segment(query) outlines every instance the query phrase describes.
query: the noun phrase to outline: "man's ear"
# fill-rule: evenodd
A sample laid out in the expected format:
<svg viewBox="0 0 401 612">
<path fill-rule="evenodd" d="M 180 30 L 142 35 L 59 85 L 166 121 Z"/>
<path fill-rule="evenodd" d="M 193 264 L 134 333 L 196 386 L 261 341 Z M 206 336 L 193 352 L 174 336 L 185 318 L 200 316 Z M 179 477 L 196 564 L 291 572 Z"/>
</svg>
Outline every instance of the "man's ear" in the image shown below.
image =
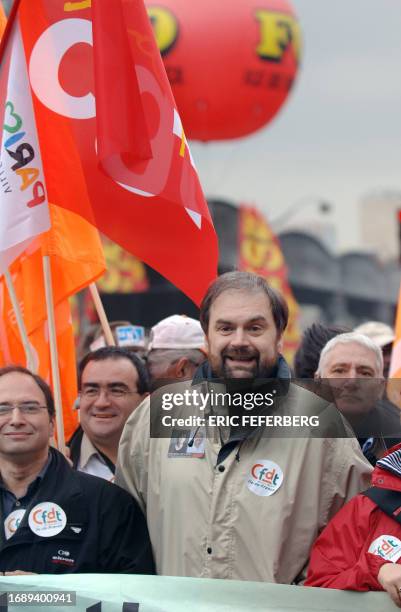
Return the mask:
<svg viewBox="0 0 401 612">
<path fill-rule="evenodd" d="M 189 360 L 185 357 L 181 357 L 174 365 L 174 378 L 178 379 L 187 378 L 189 374 L 188 368 L 189 362 Z"/>
</svg>

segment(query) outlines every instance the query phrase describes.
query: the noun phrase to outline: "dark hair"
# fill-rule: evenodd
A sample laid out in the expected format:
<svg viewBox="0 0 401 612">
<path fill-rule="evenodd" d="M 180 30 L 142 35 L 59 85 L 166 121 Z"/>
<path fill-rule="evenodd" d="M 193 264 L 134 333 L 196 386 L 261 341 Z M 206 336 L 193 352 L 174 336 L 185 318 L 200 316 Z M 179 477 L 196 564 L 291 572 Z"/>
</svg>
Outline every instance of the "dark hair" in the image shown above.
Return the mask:
<svg viewBox="0 0 401 612">
<path fill-rule="evenodd" d="M 221 275 L 210 285 L 202 301 L 200 308 L 200 323 L 205 334 L 207 334 L 209 323 L 211 307 L 216 299 L 224 292 L 231 290 L 236 290 L 246 292 L 264 292 L 269 301 L 276 329 L 279 335 L 283 334 L 288 322 L 288 307 L 286 302 L 281 294 L 270 286 L 266 280 L 262 277 L 252 273 L 243 271 L 233 271 Z"/>
<path fill-rule="evenodd" d="M 54 417 L 55 413 L 55 408 L 53 396 L 51 389 L 47 383 L 38 375 L 33 373 L 25 367 L 16 365 L 11 365 L 1 368 L 0 369 L 0 377 L 12 373 L 19 373 L 30 376 L 36 383 L 45 396 L 46 404 L 47 409 L 50 417 Z"/>
<path fill-rule="evenodd" d="M 102 361 L 108 359 L 127 359 L 133 364 L 138 374 L 138 393 L 143 394 L 149 391 L 149 380 L 147 371 L 144 363 L 140 357 L 131 351 L 118 346 L 107 346 L 86 354 L 79 364 L 78 373 L 78 382 L 79 390 L 81 387 L 83 371 L 89 362 L 94 361 Z"/>
<path fill-rule="evenodd" d="M 348 328 L 337 326 L 325 326 L 319 323 L 314 323 L 304 331 L 301 341 L 294 358 L 294 372 L 296 378 L 313 379 L 314 375 L 318 368 L 320 356 L 322 350 L 328 341 L 340 334 L 348 332 Z"/>
</svg>

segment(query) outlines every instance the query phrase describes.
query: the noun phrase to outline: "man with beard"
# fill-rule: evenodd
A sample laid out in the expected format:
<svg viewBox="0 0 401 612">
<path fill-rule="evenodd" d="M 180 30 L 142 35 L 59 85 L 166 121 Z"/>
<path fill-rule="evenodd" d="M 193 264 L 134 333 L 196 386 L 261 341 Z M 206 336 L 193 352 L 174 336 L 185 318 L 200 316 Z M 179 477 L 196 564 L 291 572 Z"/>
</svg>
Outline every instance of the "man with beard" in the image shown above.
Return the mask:
<svg viewBox="0 0 401 612">
<path fill-rule="evenodd" d="M 221 276 L 210 286 L 201 305 L 200 320 L 207 339 L 208 361 L 201 365 L 192 381 L 162 388 L 149 399 L 144 401 L 126 423 L 120 444 L 116 481 L 135 496 L 146 513 L 158 574 L 265 581 L 291 584 L 303 580 L 308 562 L 310 549 L 316 536 L 345 501 L 367 486 L 370 470 L 359 450 L 356 440 L 313 438 L 307 435 L 291 439 L 273 435 L 269 428 L 241 427 L 241 419 L 247 415 L 282 416 L 286 405 L 288 418 L 317 410 L 322 401 L 308 391 L 289 383 L 290 371 L 280 352 L 289 309 L 282 297 L 262 278 L 246 272 L 231 272 Z M 182 456 L 169 452 L 171 441 L 159 426 L 159 437 L 149 437 L 149 428 L 157 418 L 182 417 L 182 427 L 197 407 L 201 418 L 186 448 L 193 447 L 200 430 L 206 435 L 202 454 L 197 449 Z M 244 405 L 252 397 L 255 411 Z M 239 423 L 223 421 L 227 416 Z"/>
</svg>

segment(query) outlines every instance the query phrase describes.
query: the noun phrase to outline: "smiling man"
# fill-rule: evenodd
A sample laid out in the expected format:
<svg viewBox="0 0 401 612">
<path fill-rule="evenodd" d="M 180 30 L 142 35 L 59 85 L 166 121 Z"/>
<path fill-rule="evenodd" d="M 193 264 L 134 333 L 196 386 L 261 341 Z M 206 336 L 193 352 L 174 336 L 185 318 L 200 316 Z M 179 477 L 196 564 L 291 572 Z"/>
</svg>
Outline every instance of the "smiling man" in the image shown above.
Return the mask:
<svg viewBox="0 0 401 612">
<path fill-rule="evenodd" d="M 268 429 L 215 426 L 208 423 L 207 416 L 223 408 L 212 403 L 219 392 L 224 401 L 254 399 L 255 412 L 246 406 L 230 405 L 229 409 L 240 421 L 242 415 L 254 414 L 268 416 L 287 409 L 287 416 L 312 413 L 321 406 L 322 401 L 307 391 L 289 383 L 290 371 L 280 352 L 289 309 L 282 297 L 262 278 L 246 272 L 233 272 L 222 275 L 209 288 L 201 304 L 200 320 L 207 339 L 208 361 L 201 365 L 192 381 L 163 388 L 144 401 L 127 421 L 120 444 L 116 481 L 136 497 L 146 513 L 158 574 L 261 581 L 284 583 L 299 582 L 305 575 L 310 549 L 316 536 L 342 503 L 367 486 L 370 470 L 354 439 L 329 439 L 305 437 L 292 438 L 276 436 Z M 149 437 L 150 424 L 166 389 L 181 399 L 188 390 L 188 403 L 178 409 L 180 418 L 192 413 L 200 394 L 210 399 L 204 411 L 205 425 L 192 429 L 185 454 L 176 452 L 173 436 L 179 437 L 176 430 L 169 437 Z M 259 401 L 267 396 L 269 400 L 263 407 Z M 341 420 L 334 407 L 331 411 Z M 272 402 L 275 393 L 280 396 Z"/>
<path fill-rule="evenodd" d="M 140 358 L 132 352 L 118 347 L 105 347 L 87 354 L 81 362 L 79 369 L 79 382 L 80 396 L 79 405 L 81 426 L 72 438 L 70 445 L 73 464 L 78 470 L 113 481 L 119 442 L 123 428 L 127 419 L 148 393 L 149 387 L 146 369 Z"/>
<path fill-rule="evenodd" d="M 146 523 L 137 503 L 124 490 L 101 479 L 74 471 L 63 455 L 53 448 L 49 448 L 49 439 L 54 433 L 55 408 L 50 388 L 41 378 L 18 366 L 0 369 L 0 572 L 15 573 L 46 573 L 55 574 L 79 572 L 84 573 L 153 573 L 153 563 Z"/>
</svg>

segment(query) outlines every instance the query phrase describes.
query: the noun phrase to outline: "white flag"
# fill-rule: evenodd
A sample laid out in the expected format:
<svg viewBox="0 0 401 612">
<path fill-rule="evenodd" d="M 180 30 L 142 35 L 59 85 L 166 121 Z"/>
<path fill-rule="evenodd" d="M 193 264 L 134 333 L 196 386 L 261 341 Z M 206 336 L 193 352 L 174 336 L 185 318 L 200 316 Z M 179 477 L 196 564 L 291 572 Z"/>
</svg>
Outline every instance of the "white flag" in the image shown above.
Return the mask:
<svg viewBox="0 0 401 612">
<path fill-rule="evenodd" d="M 28 75 L 24 52 L 18 21 L 16 19 L 8 48 L 11 56 L 7 53 L 3 58 L 1 70 L 9 68 L 7 92 L 5 101 L 4 118 L 0 156 L 0 274 L 17 257 L 25 250 L 34 237 L 50 228 L 50 218 L 44 176 Z"/>
</svg>

